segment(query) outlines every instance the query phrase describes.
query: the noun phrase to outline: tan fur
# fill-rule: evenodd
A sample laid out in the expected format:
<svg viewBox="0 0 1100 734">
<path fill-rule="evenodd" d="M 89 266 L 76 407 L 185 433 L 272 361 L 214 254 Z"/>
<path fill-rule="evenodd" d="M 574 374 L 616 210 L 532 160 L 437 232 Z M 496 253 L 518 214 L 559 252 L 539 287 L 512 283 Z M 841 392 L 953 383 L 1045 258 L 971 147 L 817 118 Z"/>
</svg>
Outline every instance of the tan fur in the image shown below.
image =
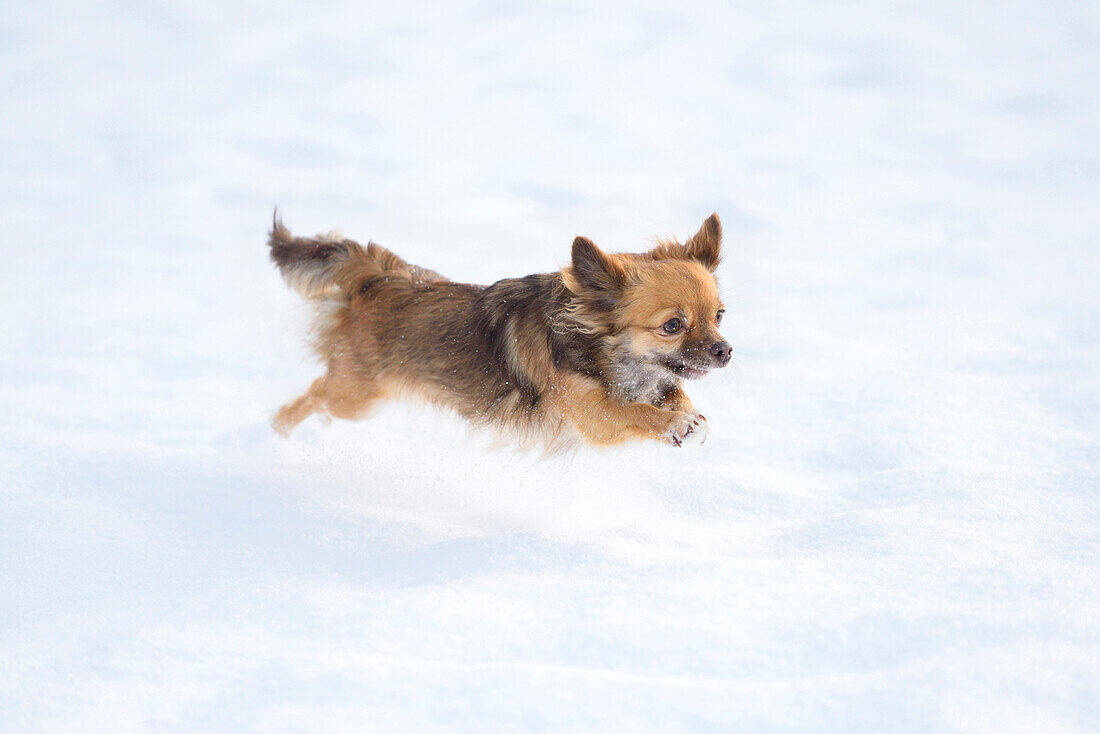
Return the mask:
<svg viewBox="0 0 1100 734">
<path fill-rule="evenodd" d="M 454 283 L 435 272 L 416 267 L 372 242 L 366 248 L 338 236 L 297 240 L 277 221 L 271 233 L 272 256 L 291 285 L 323 306 L 313 345 L 328 369 L 305 393 L 279 410 L 273 426 L 284 436 L 314 412 L 349 419 L 363 418 L 379 400 L 410 399 L 449 408 L 478 426 L 493 427 L 518 445 L 536 444 L 551 452 L 581 440 L 602 446 L 640 438 L 678 444 L 706 431 L 705 421 L 683 391 L 681 375 L 694 376 L 729 360 L 715 322 L 721 305 L 713 271 L 719 262 L 721 231 L 714 215 L 684 244 L 666 240 L 644 254 L 607 254 L 583 237 L 574 242 L 573 261 L 559 272 L 501 281 L 487 287 Z M 672 335 L 664 329 L 671 319 L 678 319 L 683 327 Z"/>
</svg>

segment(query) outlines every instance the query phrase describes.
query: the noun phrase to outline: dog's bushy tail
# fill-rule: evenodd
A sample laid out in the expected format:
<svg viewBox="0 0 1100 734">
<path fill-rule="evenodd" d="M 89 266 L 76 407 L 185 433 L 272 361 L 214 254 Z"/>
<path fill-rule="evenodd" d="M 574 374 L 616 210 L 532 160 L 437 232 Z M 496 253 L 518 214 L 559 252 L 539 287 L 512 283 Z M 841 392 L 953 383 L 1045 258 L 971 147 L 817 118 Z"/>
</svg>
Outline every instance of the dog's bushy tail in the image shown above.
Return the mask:
<svg viewBox="0 0 1100 734">
<path fill-rule="evenodd" d="M 385 274 L 414 279 L 428 280 L 421 275 L 430 272 L 410 265 L 397 255 L 373 242 L 364 247 L 335 233 L 311 238 L 294 237 L 282 222 L 276 211 L 268 241 L 271 259 L 278 267 L 287 284 L 307 299 L 348 300 L 362 284 L 372 277 Z"/>
</svg>

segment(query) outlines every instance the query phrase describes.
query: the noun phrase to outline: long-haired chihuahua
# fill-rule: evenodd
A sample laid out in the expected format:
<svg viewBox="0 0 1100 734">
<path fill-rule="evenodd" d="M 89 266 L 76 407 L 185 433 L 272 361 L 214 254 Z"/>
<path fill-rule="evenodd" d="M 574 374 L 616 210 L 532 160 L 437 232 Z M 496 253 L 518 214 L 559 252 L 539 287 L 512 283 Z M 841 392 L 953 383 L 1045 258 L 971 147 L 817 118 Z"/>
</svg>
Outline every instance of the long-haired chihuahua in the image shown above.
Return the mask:
<svg viewBox="0 0 1100 734">
<path fill-rule="evenodd" d="M 574 239 L 570 264 L 558 271 L 501 280 L 489 286 L 456 283 L 433 271 L 410 264 L 377 244 L 362 245 L 333 235 L 296 239 L 277 217 L 269 238 L 270 254 L 289 286 L 321 306 L 312 344 L 328 369 L 305 393 L 279 409 L 273 425 L 284 436 L 314 412 L 352 420 L 367 416 L 373 406 L 387 399 L 416 399 L 452 410 L 477 426 L 492 427 L 519 445 L 536 444 L 551 452 L 583 441 L 603 445 L 648 438 L 676 446 L 705 441 L 709 426 L 683 391 L 684 379 L 697 379 L 730 363 L 732 348 L 718 330 L 724 311 L 714 274 L 721 256 L 721 227 L 716 213 L 688 241 L 662 240 L 644 253 L 606 253 L 584 236 Z"/>
</svg>

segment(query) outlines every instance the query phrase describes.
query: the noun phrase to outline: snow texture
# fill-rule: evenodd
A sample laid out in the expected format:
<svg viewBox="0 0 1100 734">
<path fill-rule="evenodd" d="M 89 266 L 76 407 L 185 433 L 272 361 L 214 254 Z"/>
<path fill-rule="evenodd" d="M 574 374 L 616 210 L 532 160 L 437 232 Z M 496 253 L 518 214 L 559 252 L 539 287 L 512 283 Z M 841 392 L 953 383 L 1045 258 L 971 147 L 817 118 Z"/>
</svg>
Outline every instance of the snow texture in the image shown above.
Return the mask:
<svg viewBox="0 0 1100 734">
<path fill-rule="evenodd" d="M 0 6 L 0 407 L 0 704 L 6 732 L 226 731 L 1094 732 L 1100 729 L 1100 13 L 1088 2 L 833 4 L 628 3 L 12 2 Z M 285 442 L 270 431 L 269 415 L 321 373 L 305 348 L 306 309 L 267 263 L 264 239 L 276 203 L 296 233 L 341 229 L 457 279 L 482 282 L 560 267 L 578 233 L 611 250 L 641 249 L 650 235 L 689 235 L 712 210 L 722 215 L 728 243 L 721 275 L 735 366 L 689 386 L 712 431 L 704 447 L 644 445 L 542 461 L 491 448 L 448 415 L 393 405 L 365 423 L 308 421 Z"/>
</svg>

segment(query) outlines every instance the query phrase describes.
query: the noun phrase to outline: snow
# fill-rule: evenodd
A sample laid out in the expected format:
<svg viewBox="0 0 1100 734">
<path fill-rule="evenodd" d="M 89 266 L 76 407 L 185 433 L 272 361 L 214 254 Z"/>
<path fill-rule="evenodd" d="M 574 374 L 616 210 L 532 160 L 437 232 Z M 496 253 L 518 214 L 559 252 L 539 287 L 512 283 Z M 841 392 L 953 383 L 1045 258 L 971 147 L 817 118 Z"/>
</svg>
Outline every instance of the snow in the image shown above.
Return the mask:
<svg viewBox="0 0 1100 734">
<path fill-rule="evenodd" d="M 1100 730 L 1100 295 L 1099 15 L 1090 3 L 725 4 L 581 3 L 16 3 L 0 8 L 0 222 L 0 706 L 10 731 L 439 731 L 1084 732 Z M 721 274 L 735 365 L 688 388 L 713 429 L 705 446 L 682 449 L 645 445 L 543 461 L 493 449 L 449 416 L 394 404 L 366 423 L 308 421 L 286 442 L 269 430 L 268 417 L 320 373 L 305 348 L 306 310 L 267 263 L 263 237 L 276 203 L 296 233 L 341 229 L 458 279 L 480 282 L 558 268 L 578 233 L 609 249 L 640 249 L 653 234 L 690 234 L 712 210 L 723 218 L 728 246 Z"/>
</svg>

